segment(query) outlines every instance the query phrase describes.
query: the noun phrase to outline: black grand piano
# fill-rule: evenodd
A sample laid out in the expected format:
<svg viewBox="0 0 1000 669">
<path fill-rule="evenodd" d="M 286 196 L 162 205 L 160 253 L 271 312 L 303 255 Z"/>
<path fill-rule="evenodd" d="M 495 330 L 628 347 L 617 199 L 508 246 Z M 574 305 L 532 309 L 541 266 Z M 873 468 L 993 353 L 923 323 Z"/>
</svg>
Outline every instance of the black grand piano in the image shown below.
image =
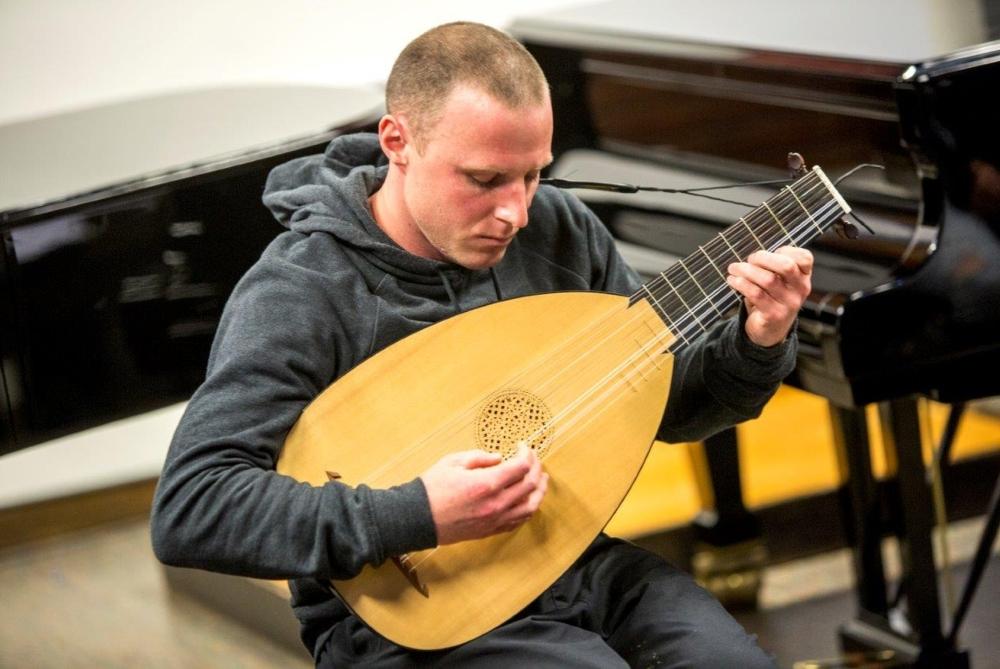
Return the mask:
<svg viewBox="0 0 1000 669">
<path fill-rule="evenodd" d="M 1000 43 L 988 43 L 998 18 L 989 3 L 830 3 L 825 7 L 791 2 L 737 3 L 648 2 L 627 0 L 565 10 L 515 21 L 511 30 L 538 59 L 551 82 L 556 120 L 555 162 L 548 176 L 685 189 L 787 177 L 785 155 L 795 150 L 836 178 L 862 163 L 877 163 L 885 169 L 862 169 L 838 186 L 868 228 L 853 239 L 827 234 L 811 246 L 816 257 L 814 289 L 799 318 L 800 355 L 790 383 L 828 399 L 848 481 L 844 501 L 858 584 L 858 616 L 840 629 L 844 648 L 891 649 L 896 660 L 927 666 L 966 666 L 967 654 L 955 646 L 959 610 L 951 630 L 943 630 L 930 537 L 932 510 L 921 452 L 915 396 L 953 403 L 952 432 L 966 401 L 1000 394 L 1000 128 L 995 123 L 1000 83 Z M 642 273 L 655 274 L 690 253 L 747 208 L 683 196 L 633 195 L 577 190 L 609 226 L 627 259 Z M 899 464 L 894 500 L 886 500 L 871 472 L 865 406 L 878 402 L 883 433 Z M 900 535 L 906 574 L 898 598 L 889 595 L 879 547 L 883 534 L 891 530 Z M 773 192 L 756 186 L 716 194 L 754 205 Z M 906 616 L 895 615 L 905 599 Z"/>
<path fill-rule="evenodd" d="M 172 91 L 0 126 L 0 447 L 0 456 L 92 427 L 185 401 L 203 378 L 209 348 L 224 304 L 234 284 L 280 230 L 259 200 L 269 169 L 293 157 L 320 152 L 334 136 L 374 126 L 382 109 L 382 92 L 374 88 L 273 85 Z"/>
</svg>

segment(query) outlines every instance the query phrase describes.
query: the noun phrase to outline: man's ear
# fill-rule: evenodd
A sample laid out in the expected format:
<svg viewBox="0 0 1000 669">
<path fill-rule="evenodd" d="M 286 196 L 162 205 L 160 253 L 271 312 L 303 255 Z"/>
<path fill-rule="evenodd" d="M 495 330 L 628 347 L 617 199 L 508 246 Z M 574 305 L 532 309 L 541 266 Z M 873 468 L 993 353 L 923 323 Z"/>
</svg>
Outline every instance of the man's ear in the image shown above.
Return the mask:
<svg viewBox="0 0 1000 669">
<path fill-rule="evenodd" d="M 405 117 L 401 115 L 386 114 L 381 118 L 378 128 L 378 134 L 381 147 L 390 162 L 398 166 L 403 167 L 407 165 L 409 157 L 411 151 L 415 150 Z"/>
</svg>

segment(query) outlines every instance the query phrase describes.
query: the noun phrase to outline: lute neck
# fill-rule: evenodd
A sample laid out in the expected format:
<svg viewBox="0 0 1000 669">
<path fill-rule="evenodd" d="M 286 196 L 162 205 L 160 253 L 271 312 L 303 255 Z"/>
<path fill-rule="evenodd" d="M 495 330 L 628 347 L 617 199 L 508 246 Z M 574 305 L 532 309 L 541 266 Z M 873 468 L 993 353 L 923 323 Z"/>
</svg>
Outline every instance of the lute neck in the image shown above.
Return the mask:
<svg viewBox="0 0 1000 669">
<path fill-rule="evenodd" d="M 642 286 L 630 299 L 630 305 L 641 300 L 647 301 L 675 337 L 669 348 L 673 354 L 695 340 L 700 334 L 725 317 L 739 304 L 740 296 L 726 282 L 727 268 L 730 263 L 744 261 L 753 252 L 761 250 L 774 251 L 783 246 L 805 246 L 828 229 L 836 221 L 851 210 L 849 206 L 820 168 L 816 166 L 811 171 L 783 189 L 696 250 Z"/>
</svg>

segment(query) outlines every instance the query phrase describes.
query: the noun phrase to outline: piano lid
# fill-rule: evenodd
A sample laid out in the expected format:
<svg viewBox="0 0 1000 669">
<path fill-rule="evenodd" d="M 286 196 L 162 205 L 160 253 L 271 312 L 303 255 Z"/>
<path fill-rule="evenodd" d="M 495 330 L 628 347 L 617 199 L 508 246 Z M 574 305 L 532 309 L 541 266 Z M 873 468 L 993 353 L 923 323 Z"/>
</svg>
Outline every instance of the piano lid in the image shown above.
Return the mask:
<svg viewBox="0 0 1000 669">
<path fill-rule="evenodd" d="M 374 88 L 354 88 L 278 85 L 211 89 L 177 92 L 111 104 L 0 126 L 0 223 L 8 223 L 43 210 L 48 212 L 94 199 L 196 175 L 321 142 L 327 134 L 331 138 L 355 122 L 369 122 L 381 112 L 384 93 Z"/>
<path fill-rule="evenodd" d="M 924 60 L 989 40 L 997 11 L 981 0 L 882 0 L 846 0 L 824 3 L 810 3 L 792 0 L 713 0 L 616 0 L 522 17 L 511 24 L 511 32 L 519 38 L 559 45 L 572 44 L 578 47 L 640 52 L 647 54 L 766 65 L 770 60 L 774 67 L 842 72 L 853 76 L 896 77 L 900 66 Z"/>
<path fill-rule="evenodd" d="M 549 74 L 558 133 L 553 151 L 590 146 L 644 160 L 669 161 L 734 180 L 775 179 L 788 151 L 797 151 L 835 176 L 865 162 L 884 165 L 886 171 L 864 170 L 852 178 L 846 195 L 890 206 L 915 209 L 921 197 L 911 155 L 900 144 L 894 83 L 909 65 L 985 40 L 1000 17 L 1000 8 L 975 0 L 942 3 L 935 0 L 891 0 L 877 3 L 854 0 L 820 5 L 779 0 L 746 3 L 729 0 L 701 3 L 685 0 L 617 0 L 523 17 L 512 23 L 511 32 L 525 43 Z"/>
</svg>

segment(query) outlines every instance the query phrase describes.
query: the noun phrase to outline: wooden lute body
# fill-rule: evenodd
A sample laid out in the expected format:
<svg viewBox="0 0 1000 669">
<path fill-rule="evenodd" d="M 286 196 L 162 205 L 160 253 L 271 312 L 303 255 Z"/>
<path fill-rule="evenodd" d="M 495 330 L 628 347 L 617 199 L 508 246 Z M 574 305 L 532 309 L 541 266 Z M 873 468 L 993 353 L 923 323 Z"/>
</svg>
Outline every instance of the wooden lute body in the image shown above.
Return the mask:
<svg viewBox="0 0 1000 669">
<path fill-rule="evenodd" d="M 670 379 L 672 357 L 652 350 L 658 366 L 639 361 L 645 380 L 629 367 L 608 385 L 601 383 L 655 331 L 664 332 L 662 321 L 644 302 L 626 310 L 627 298 L 597 293 L 562 293 L 509 300 L 458 315 L 401 340 L 345 375 L 308 407 L 287 439 L 279 471 L 320 486 L 327 481 L 326 471 L 336 470 L 344 483 L 386 487 L 412 480 L 447 453 L 477 448 L 512 452 L 549 418 L 569 411 L 564 435 L 542 434 L 532 441 L 551 480 L 545 499 L 537 516 L 514 532 L 408 555 L 427 597 L 392 563 L 366 568 L 356 579 L 335 582 L 336 591 L 363 620 L 386 637 L 412 648 L 436 648 L 461 643 L 495 627 L 525 606 L 567 569 L 610 519 L 642 466 L 663 411 Z M 595 398 L 574 411 L 582 390 L 596 386 Z"/>
<path fill-rule="evenodd" d="M 673 354 L 739 303 L 719 268 L 760 248 L 773 249 L 788 243 L 805 244 L 850 209 L 817 167 L 810 173 L 743 218 L 717 238 L 646 285 L 630 298 L 598 293 L 553 293 L 498 302 L 442 321 L 393 344 L 337 380 L 308 406 L 286 439 L 277 471 L 320 487 L 335 475 L 342 483 L 384 488 L 412 480 L 447 453 L 477 448 L 512 454 L 522 441 L 536 450 L 550 479 L 547 495 L 535 517 L 513 532 L 410 554 L 364 570 L 354 579 L 332 583 L 340 598 L 373 629 L 396 643 L 416 649 L 436 649 L 460 644 L 496 627 L 532 601 L 574 562 L 612 517 L 634 481 L 648 453 L 664 411 L 672 374 Z"/>
</svg>

